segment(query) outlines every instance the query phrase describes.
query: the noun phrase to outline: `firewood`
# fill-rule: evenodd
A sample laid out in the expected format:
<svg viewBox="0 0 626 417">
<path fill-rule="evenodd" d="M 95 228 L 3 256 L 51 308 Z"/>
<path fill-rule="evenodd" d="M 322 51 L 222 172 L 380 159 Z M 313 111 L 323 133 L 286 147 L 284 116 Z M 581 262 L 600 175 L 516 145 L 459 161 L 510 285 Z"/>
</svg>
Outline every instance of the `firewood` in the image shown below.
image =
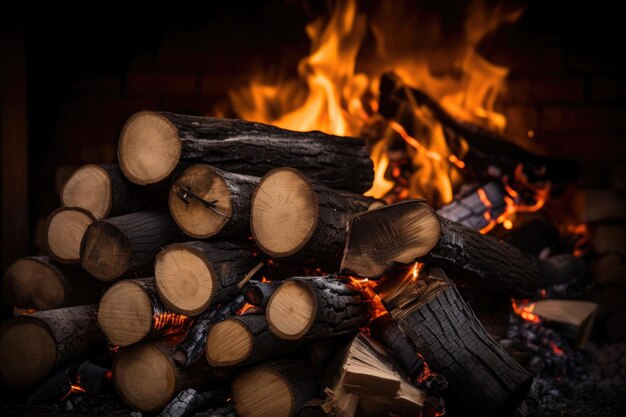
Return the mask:
<svg viewBox="0 0 626 417">
<path fill-rule="evenodd" d="M 268 359 L 288 354 L 294 351 L 301 345 L 300 341 L 280 339 L 269 330 L 268 322 L 264 316 L 254 315 L 233 317 L 215 324 L 210 330 L 207 338 L 206 355 L 208 363 L 214 366 L 243 366 L 264 361 Z"/>
<path fill-rule="evenodd" d="M 182 368 L 177 366 L 170 355 L 171 350 L 178 340 L 174 337 L 150 342 L 145 342 L 131 346 L 122 350 L 115 356 L 112 369 L 114 387 L 124 402 L 132 408 L 144 412 L 155 412 L 164 408 L 180 390 L 190 388 L 201 390 L 208 388 L 212 379 L 224 377 L 215 369 L 211 368 L 204 362 L 198 362 L 194 367 Z"/>
<path fill-rule="evenodd" d="M 212 304 L 218 304 L 239 291 L 237 285 L 258 262 L 252 255 L 252 249 L 244 243 L 220 240 L 204 242 L 196 241 L 170 245 L 158 254 L 155 261 L 155 277 L 157 290 L 160 297 L 168 308 L 177 313 L 189 316 L 195 316 L 203 312 Z"/>
<path fill-rule="evenodd" d="M 590 336 L 598 309 L 598 304 L 586 301 L 571 300 L 547 299 L 537 301 L 525 306 L 524 310 L 546 321 L 547 326 L 555 328 L 561 336 L 565 337 L 573 341 L 575 346 L 579 347 L 585 345 Z"/>
<path fill-rule="evenodd" d="M 235 378 L 232 385 L 232 395 L 237 414 L 242 417 L 291 417 L 297 415 L 306 402 L 318 395 L 318 382 L 309 363 L 304 361 L 282 359 L 264 363 L 242 373 Z"/>
<path fill-rule="evenodd" d="M 90 393 L 95 394 L 102 394 L 110 377 L 110 370 L 94 363 L 89 360 L 84 360 L 78 367 L 76 374 L 76 382 L 83 388 Z"/>
<path fill-rule="evenodd" d="M 321 277 L 294 277 L 283 283 L 274 293 L 268 303 L 266 310 L 266 317 L 272 333 L 283 339 L 299 339 L 312 340 L 354 332 L 368 323 L 370 315 L 369 305 L 357 288 L 346 282 L 336 279 L 330 275 Z"/>
<path fill-rule="evenodd" d="M 98 323 L 109 340 L 113 345 L 121 347 L 127 346 L 149 338 L 154 338 L 171 334 L 180 333 L 186 330 L 191 321 L 188 317 L 170 312 L 159 299 L 155 288 L 154 279 L 150 278 L 127 280 L 116 283 L 103 295 L 98 308 Z"/>
<path fill-rule="evenodd" d="M 71 307 L 38 312 L 28 316 L 20 316 L 3 323 L 0 333 L 0 379 L 5 385 L 9 385 L 15 388 L 26 388 L 31 387 L 42 381 L 47 374 L 54 368 L 61 365 L 69 360 L 78 358 L 86 353 L 93 346 L 103 340 L 103 335 L 97 323 L 95 305 Z"/>
<path fill-rule="evenodd" d="M 526 396 L 532 383 L 532 377 L 506 353 L 504 349 L 489 336 L 470 308 L 461 297 L 454 285 L 442 270 L 431 268 L 420 272 L 416 281 L 409 279 L 401 283 L 403 291 L 389 291 L 381 294 L 382 299 L 399 328 L 423 357 L 432 371 L 442 374 L 447 380 L 450 387 L 443 393 L 447 403 L 454 405 L 457 412 L 467 416 L 507 415 L 517 408 Z"/>
<path fill-rule="evenodd" d="M 348 344 L 342 343 L 328 354 L 317 356 L 313 361 L 316 369 L 325 368 L 318 370 L 327 398 L 322 407 L 326 413 L 338 416 L 351 416 L 356 415 L 364 417 L 395 416 L 406 417 L 422 415 L 427 397 L 426 393 L 408 382 L 405 373 L 400 364 L 387 353 L 382 345 L 364 334 L 360 333 L 348 340 Z"/>
<path fill-rule="evenodd" d="M 61 369 L 55 373 L 34 390 L 27 400 L 27 405 L 41 405 L 50 404 L 58 400 L 68 393 L 71 389 L 72 382 L 67 369 Z"/>
<path fill-rule="evenodd" d="M 481 231 L 486 230 L 495 224 L 496 219 L 505 212 L 507 205 L 505 199 L 506 193 L 504 187 L 498 182 L 491 181 L 477 188 L 472 192 L 454 199 L 453 201 L 437 210 L 437 214 L 442 217 L 466 226 L 471 229 Z"/>
<path fill-rule="evenodd" d="M 80 261 L 80 250 L 83 237 L 88 227 L 96 220 L 91 213 L 81 208 L 69 207 L 63 207 L 56 210 L 48 216 L 45 227 L 45 231 L 44 244 L 49 255 L 53 257 L 56 261 L 64 263 L 72 263 Z"/>
<path fill-rule="evenodd" d="M 266 307 L 269 300 L 278 287 L 282 284 L 282 281 L 275 280 L 266 282 L 252 281 L 245 285 L 242 291 L 245 300 L 250 304 L 257 307 Z"/>
<path fill-rule="evenodd" d="M 259 182 L 260 178 L 246 175 L 227 172 L 207 165 L 197 164 L 188 168 L 179 176 L 170 189 L 169 198 L 169 206 L 172 216 L 181 229 L 189 236 L 197 238 L 206 238 L 218 236 L 228 236 L 247 237 L 250 233 L 249 217 L 250 213 L 250 201 L 255 188 Z"/>
<path fill-rule="evenodd" d="M 396 262 L 406 264 L 418 260 L 444 269 L 456 279 L 465 279 L 478 285 L 511 297 L 528 298 L 535 296 L 538 290 L 553 282 L 551 277 L 542 275 L 542 270 L 550 271 L 549 265 L 544 265 L 535 258 L 500 240 L 440 217 L 422 200 L 411 200 L 357 214 L 350 220 L 349 235 L 344 254 L 341 270 L 367 277 L 376 277 L 389 270 Z"/>
<path fill-rule="evenodd" d="M 206 408 L 210 406 L 214 406 L 225 402 L 229 392 L 225 388 L 204 392 L 199 392 L 191 388 L 180 391 L 175 397 L 159 415 L 159 417 L 185 417 L 193 415 L 200 409 Z"/>
<path fill-rule="evenodd" d="M 64 307 L 97 303 L 107 285 L 92 279 L 88 274 L 77 265 L 70 265 L 57 263 L 48 256 L 33 256 L 19 259 L 12 264 L 7 270 L 4 277 L 5 303 L 9 305 L 21 308 L 33 308 L 37 310 L 46 310 Z"/>
<path fill-rule="evenodd" d="M 368 210 L 376 200 L 358 195 L 337 192 L 327 187 L 309 180 L 304 174 L 292 168 L 276 168 L 263 177 L 252 198 L 250 220 L 252 235 L 259 248 L 266 254 L 292 263 L 331 266 L 336 267 L 346 238 L 345 228 L 350 216 L 358 212 Z"/>
<path fill-rule="evenodd" d="M 250 175 L 261 176 L 272 169 L 281 166 L 290 166 L 300 169 L 315 179 L 333 188 L 361 193 L 371 188 L 373 177 L 373 164 L 362 140 L 329 135 L 319 132 L 296 132 L 258 123 L 247 122 L 239 120 L 180 115 L 161 112 L 142 111 L 132 115 L 126 123 L 120 135 L 118 151 L 118 157 L 121 169 L 132 182 L 142 185 L 156 183 L 168 177 L 181 161 L 200 162 L 216 166 L 227 171 Z"/>
<path fill-rule="evenodd" d="M 182 340 L 176 345 L 172 351 L 172 356 L 175 362 L 181 366 L 189 366 L 196 362 L 202 355 L 205 350 L 207 337 L 210 330 L 213 325 L 237 313 L 244 305 L 245 301 L 243 295 L 239 295 L 225 304 L 206 311 L 197 317 L 193 325 Z"/>
<path fill-rule="evenodd" d="M 162 247 L 170 243 L 181 242 L 189 239 L 177 226 L 168 213 L 157 211 L 142 211 L 95 222 L 86 231 L 81 247 L 81 265 L 94 277 L 102 281 L 112 281 L 126 274 L 147 275 L 152 274 L 154 257 Z"/>
<path fill-rule="evenodd" d="M 87 164 L 74 171 L 64 183 L 60 192 L 61 203 L 66 207 L 78 207 L 87 210 L 98 220 L 144 210 L 156 204 L 158 200 L 156 190 L 138 186 L 129 182 L 116 164 Z"/>
</svg>

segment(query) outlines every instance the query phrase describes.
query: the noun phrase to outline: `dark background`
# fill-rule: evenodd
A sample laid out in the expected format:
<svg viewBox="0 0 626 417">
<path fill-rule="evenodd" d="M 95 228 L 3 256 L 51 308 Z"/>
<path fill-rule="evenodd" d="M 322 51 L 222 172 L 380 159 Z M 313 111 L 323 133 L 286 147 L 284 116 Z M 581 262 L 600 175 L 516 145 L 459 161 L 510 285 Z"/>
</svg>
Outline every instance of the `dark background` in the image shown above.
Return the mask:
<svg viewBox="0 0 626 417">
<path fill-rule="evenodd" d="M 130 114 L 143 108 L 198 114 L 210 114 L 215 104 L 226 99 L 229 88 L 242 84 L 254 69 L 271 66 L 295 70 L 298 60 L 308 53 L 309 44 L 303 28 L 310 19 L 326 10 L 326 2 L 269 1 L 255 2 L 228 1 L 193 5 L 180 2 L 163 7 L 154 4 L 138 10 L 107 4 L 89 11 L 52 9 L 10 10 L 5 7 L 0 13 L 0 133 L 2 137 L 2 270 L 15 258 L 39 251 L 40 233 L 45 217 L 59 205 L 56 189 L 74 167 L 89 162 L 114 162 L 117 137 L 121 127 Z M 547 153 L 579 160 L 583 168 L 580 187 L 603 187 L 614 170 L 626 160 L 626 112 L 626 84 L 624 80 L 624 18 L 610 2 L 572 2 L 531 0 L 525 3 L 512 2 L 510 8 L 525 4 L 527 8 L 519 22 L 504 27 L 484 41 L 479 50 L 492 62 L 511 67 L 508 89 L 497 104 L 508 118 L 507 136 L 523 138 L 532 128 L 535 140 Z M 442 19 L 444 33 L 452 39 L 460 35 L 467 1 L 419 1 L 398 3 L 398 7 L 416 7 L 427 16 L 436 15 Z M 375 2 L 362 2 L 361 7 L 366 10 Z"/>
</svg>

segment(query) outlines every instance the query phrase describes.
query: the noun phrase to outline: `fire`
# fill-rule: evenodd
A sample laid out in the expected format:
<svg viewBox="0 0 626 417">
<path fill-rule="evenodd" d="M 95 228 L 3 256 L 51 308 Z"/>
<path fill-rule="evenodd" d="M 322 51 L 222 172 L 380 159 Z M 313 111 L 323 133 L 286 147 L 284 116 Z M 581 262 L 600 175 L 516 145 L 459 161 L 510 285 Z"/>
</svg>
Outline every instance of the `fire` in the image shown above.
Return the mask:
<svg viewBox="0 0 626 417">
<path fill-rule="evenodd" d="M 371 313 L 370 317 L 370 321 L 388 313 L 382 302 L 380 296 L 374 292 L 374 288 L 378 285 L 378 282 L 370 280 L 367 278 L 361 279 L 354 277 L 349 277 L 350 283 L 362 293 L 364 297 L 370 304 Z"/>
<path fill-rule="evenodd" d="M 30 315 L 35 313 L 38 311 L 34 308 L 25 308 L 13 307 L 13 315 L 14 317 L 26 315 Z"/>
<path fill-rule="evenodd" d="M 156 314 L 153 318 L 153 331 L 160 331 L 167 328 L 173 332 L 174 331 L 189 324 L 191 320 L 186 316 L 167 312 L 169 313 L 164 313 Z"/>
<path fill-rule="evenodd" d="M 537 323 L 541 322 L 540 318 L 536 314 L 532 314 L 535 307 L 535 303 L 528 304 L 528 300 L 517 301 L 513 299 L 511 300 L 513 312 L 519 316 L 523 319 L 530 322 Z"/>
<path fill-rule="evenodd" d="M 255 307 L 255 306 L 249 303 L 245 303 L 243 307 L 236 313 L 237 316 L 241 316 L 242 315 L 251 309 Z"/>
</svg>

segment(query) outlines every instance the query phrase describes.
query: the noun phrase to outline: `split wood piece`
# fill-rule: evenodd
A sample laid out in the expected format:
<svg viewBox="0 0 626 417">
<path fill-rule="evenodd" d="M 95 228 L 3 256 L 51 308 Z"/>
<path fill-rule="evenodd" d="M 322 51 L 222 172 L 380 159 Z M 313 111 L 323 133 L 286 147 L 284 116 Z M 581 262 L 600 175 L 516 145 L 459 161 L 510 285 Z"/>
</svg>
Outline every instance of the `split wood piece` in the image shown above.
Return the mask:
<svg viewBox="0 0 626 417">
<path fill-rule="evenodd" d="M 242 417 L 291 417 L 297 415 L 304 405 L 318 394 L 319 389 L 317 380 L 309 362 L 305 361 L 282 359 L 264 363 L 242 373 L 235 378 L 232 385 L 232 394 L 237 414 Z"/>
<path fill-rule="evenodd" d="M 208 333 L 213 325 L 239 312 L 245 304 L 244 296 L 239 295 L 230 301 L 218 307 L 206 311 L 196 318 L 194 323 L 181 342 L 176 345 L 172 352 L 172 356 L 175 362 L 181 366 L 189 366 L 195 363 L 202 355 L 205 350 Z"/>
<path fill-rule="evenodd" d="M 359 195 L 350 195 L 346 193 L 339 193 L 325 186 L 311 181 L 301 172 L 292 168 L 278 168 L 269 172 L 263 177 L 252 198 L 250 220 L 252 235 L 259 248 L 268 255 L 294 263 L 303 264 L 314 263 L 318 266 L 336 266 L 346 239 L 346 225 L 351 215 L 369 209 L 377 200 Z"/>
<path fill-rule="evenodd" d="M 76 207 L 62 207 L 51 213 L 47 219 L 45 229 L 44 244 L 49 255 L 53 257 L 56 261 L 64 263 L 72 263 L 80 261 L 80 252 L 82 239 L 87 229 L 96 219 L 91 213 L 84 209 Z"/>
<path fill-rule="evenodd" d="M 217 377 L 217 370 L 209 367 L 206 363 L 198 362 L 195 367 L 184 368 L 178 367 L 170 356 L 170 351 L 179 339 L 174 337 L 134 345 L 120 351 L 114 359 L 112 370 L 115 389 L 126 404 L 132 408 L 144 412 L 155 412 L 164 408 L 180 390 L 188 388 L 203 390 L 210 386 L 210 381 Z"/>
<path fill-rule="evenodd" d="M 181 160 L 206 163 L 231 172 L 260 176 L 274 168 L 282 166 L 291 166 L 302 170 L 317 180 L 333 188 L 362 193 L 371 187 L 373 179 L 373 164 L 363 141 L 359 139 L 328 135 L 318 131 L 308 132 L 295 132 L 268 125 L 239 120 L 180 115 L 162 112 L 143 111 L 133 114 L 126 123 L 120 135 L 118 150 L 119 163 L 125 174 L 132 182 L 143 185 L 159 182 L 169 175 Z"/>
<path fill-rule="evenodd" d="M 96 315 L 96 305 L 88 305 L 38 312 L 28 316 L 19 316 L 4 323 L 0 331 L 0 379 L 4 384 L 18 389 L 31 387 L 42 381 L 47 374 L 54 368 L 61 365 L 69 360 L 77 358 L 87 353 L 92 346 L 104 340 L 103 335 L 98 325 Z"/>
<path fill-rule="evenodd" d="M 153 273 L 154 257 L 165 245 L 176 242 L 181 242 L 189 239 L 178 227 L 168 213 L 157 211 L 142 211 L 95 222 L 86 231 L 81 247 L 81 264 L 93 276 L 102 281 L 111 281 L 123 276 L 133 274 L 143 276 Z"/>
<path fill-rule="evenodd" d="M 354 215 L 348 227 L 349 235 L 344 254 L 341 270 L 366 277 L 376 277 L 387 271 L 396 263 L 407 264 L 417 260 L 442 268 L 456 278 L 464 279 L 509 297 L 526 298 L 532 297 L 548 283 L 549 277 L 544 278 L 541 274 L 540 262 L 535 258 L 522 252 L 510 244 L 440 217 L 423 200 L 410 200 Z"/>
<path fill-rule="evenodd" d="M 78 207 L 87 210 L 98 220 L 144 210 L 155 204 L 158 200 L 154 190 L 138 186 L 129 182 L 120 169 L 118 165 L 110 164 L 88 164 L 79 168 L 70 175 L 61 188 L 60 195 L 62 205 L 68 207 Z"/>
<path fill-rule="evenodd" d="M 96 281 L 77 265 L 70 265 L 57 263 L 48 256 L 33 256 L 19 259 L 12 264 L 7 270 L 4 277 L 4 286 L 5 304 L 21 308 L 33 308 L 37 310 L 46 310 L 64 307 L 97 303 L 106 287 L 104 283 Z"/>
<path fill-rule="evenodd" d="M 175 313 L 191 316 L 195 316 L 203 312 L 211 305 L 217 305 L 239 291 L 237 285 L 258 262 L 252 255 L 252 249 L 244 243 L 229 241 L 211 241 L 205 242 L 195 241 L 170 245 L 158 254 L 155 260 L 155 277 L 158 294 L 167 307 Z"/>
<path fill-rule="evenodd" d="M 208 363 L 214 366 L 242 366 L 260 362 L 274 357 L 286 355 L 294 351 L 301 345 L 300 341 L 280 339 L 270 331 L 265 316 L 249 315 L 250 316 L 232 317 L 216 324 L 210 330 L 207 338 L 206 355 Z"/>
<path fill-rule="evenodd" d="M 470 308 L 461 297 L 456 288 L 441 269 L 421 270 L 418 279 L 402 292 L 391 298 L 382 297 L 390 313 L 400 329 L 424 358 L 430 369 L 443 375 L 447 380 L 449 385 L 444 394 L 447 403 L 454 405 L 457 412 L 462 415 L 473 416 L 491 415 L 496 416 L 508 415 L 516 409 L 526 396 L 532 383 L 532 377 L 506 353 L 504 349 L 489 336 Z"/>
<path fill-rule="evenodd" d="M 191 320 L 185 316 L 170 312 L 160 300 L 155 289 L 154 279 L 150 278 L 126 280 L 114 284 L 103 296 L 100 302 L 98 312 L 98 321 L 100 326 L 110 342 L 116 346 L 125 347 L 145 339 L 180 333 L 186 330 Z"/>
<path fill-rule="evenodd" d="M 257 307 L 266 307 L 269 300 L 275 291 L 282 283 L 282 281 L 273 281 L 262 282 L 258 281 L 251 281 L 247 284 L 245 286 L 242 291 L 245 300 L 250 304 Z"/>
<path fill-rule="evenodd" d="M 181 229 L 189 236 L 197 238 L 206 238 L 218 236 L 229 236 L 248 237 L 250 233 L 250 204 L 253 193 L 261 178 L 246 175 L 227 172 L 208 165 L 198 164 L 188 168 L 179 176 L 170 189 L 169 196 L 169 206 L 172 216 Z"/>
<path fill-rule="evenodd" d="M 266 316 L 271 331 L 281 339 L 299 339 L 312 340 L 344 334 L 357 331 L 368 323 L 370 317 L 369 304 L 363 297 L 359 290 L 349 283 L 337 279 L 331 276 L 322 277 L 294 277 L 283 283 L 274 293 L 268 303 L 266 310 Z"/>
<path fill-rule="evenodd" d="M 537 301 L 521 308 L 533 314 L 546 321 L 549 326 L 555 328 L 559 334 L 569 339 L 574 341 L 576 347 L 584 346 L 588 340 L 598 311 L 598 304 L 592 302 L 573 300 L 546 299 Z"/>
<path fill-rule="evenodd" d="M 427 394 L 408 382 L 404 371 L 399 363 L 389 355 L 383 346 L 371 338 L 359 333 L 330 353 L 314 359 L 315 368 L 322 367 L 319 372 L 327 397 L 322 407 L 326 413 L 341 417 L 348 417 L 356 415 L 367 417 L 390 416 L 409 417 L 422 415 L 427 399 Z"/>
<path fill-rule="evenodd" d="M 162 411 L 158 417 L 185 417 L 198 414 L 194 413 L 199 410 L 225 403 L 228 396 L 228 390 L 225 388 L 204 392 L 199 392 L 192 388 L 181 390 L 175 397 Z"/>
</svg>

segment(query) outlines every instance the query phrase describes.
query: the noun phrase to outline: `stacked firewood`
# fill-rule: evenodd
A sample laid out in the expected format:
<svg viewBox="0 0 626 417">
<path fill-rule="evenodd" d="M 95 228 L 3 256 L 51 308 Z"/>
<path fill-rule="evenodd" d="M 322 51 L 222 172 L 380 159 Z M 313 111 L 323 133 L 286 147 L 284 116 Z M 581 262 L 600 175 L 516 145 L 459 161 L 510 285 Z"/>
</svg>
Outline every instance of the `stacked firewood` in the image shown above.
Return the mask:
<svg viewBox="0 0 626 417">
<path fill-rule="evenodd" d="M 511 245 L 449 220 L 419 199 L 389 205 L 361 194 L 372 186 L 373 168 L 364 141 L 313 132 L 295 132 L 251 122 L 142 111 L 131 116 L 121 132 L 118 151 L 119 165 L 85 165 L 73 173 L 60 191 L 63 207 L 51 214 L 46 226 L 47 255 L 20 259 L 7 270 L 5 281 L 13 306 L 39 310 L 4 323 L 0 332 L 0 381 L 17 389 L 37 388 L 66 364 L 86 357 L 106 339 L 118 351 L 111 367 L 114 386 L 122 399 L 133 409 L 171 416 L 189 415 L 196 410 L 231 402 L 239 416 L 339 415 L 387 416 L 441 415 L 444 401 L 462 415 L 506 415 L 518 407 L 528 392 L 533 378 L 488 334 L 455 287 L 454 280 L 495 291 L 503 297 L 531 298 L 552 279 L 549 266 Z"/>
</svg>

